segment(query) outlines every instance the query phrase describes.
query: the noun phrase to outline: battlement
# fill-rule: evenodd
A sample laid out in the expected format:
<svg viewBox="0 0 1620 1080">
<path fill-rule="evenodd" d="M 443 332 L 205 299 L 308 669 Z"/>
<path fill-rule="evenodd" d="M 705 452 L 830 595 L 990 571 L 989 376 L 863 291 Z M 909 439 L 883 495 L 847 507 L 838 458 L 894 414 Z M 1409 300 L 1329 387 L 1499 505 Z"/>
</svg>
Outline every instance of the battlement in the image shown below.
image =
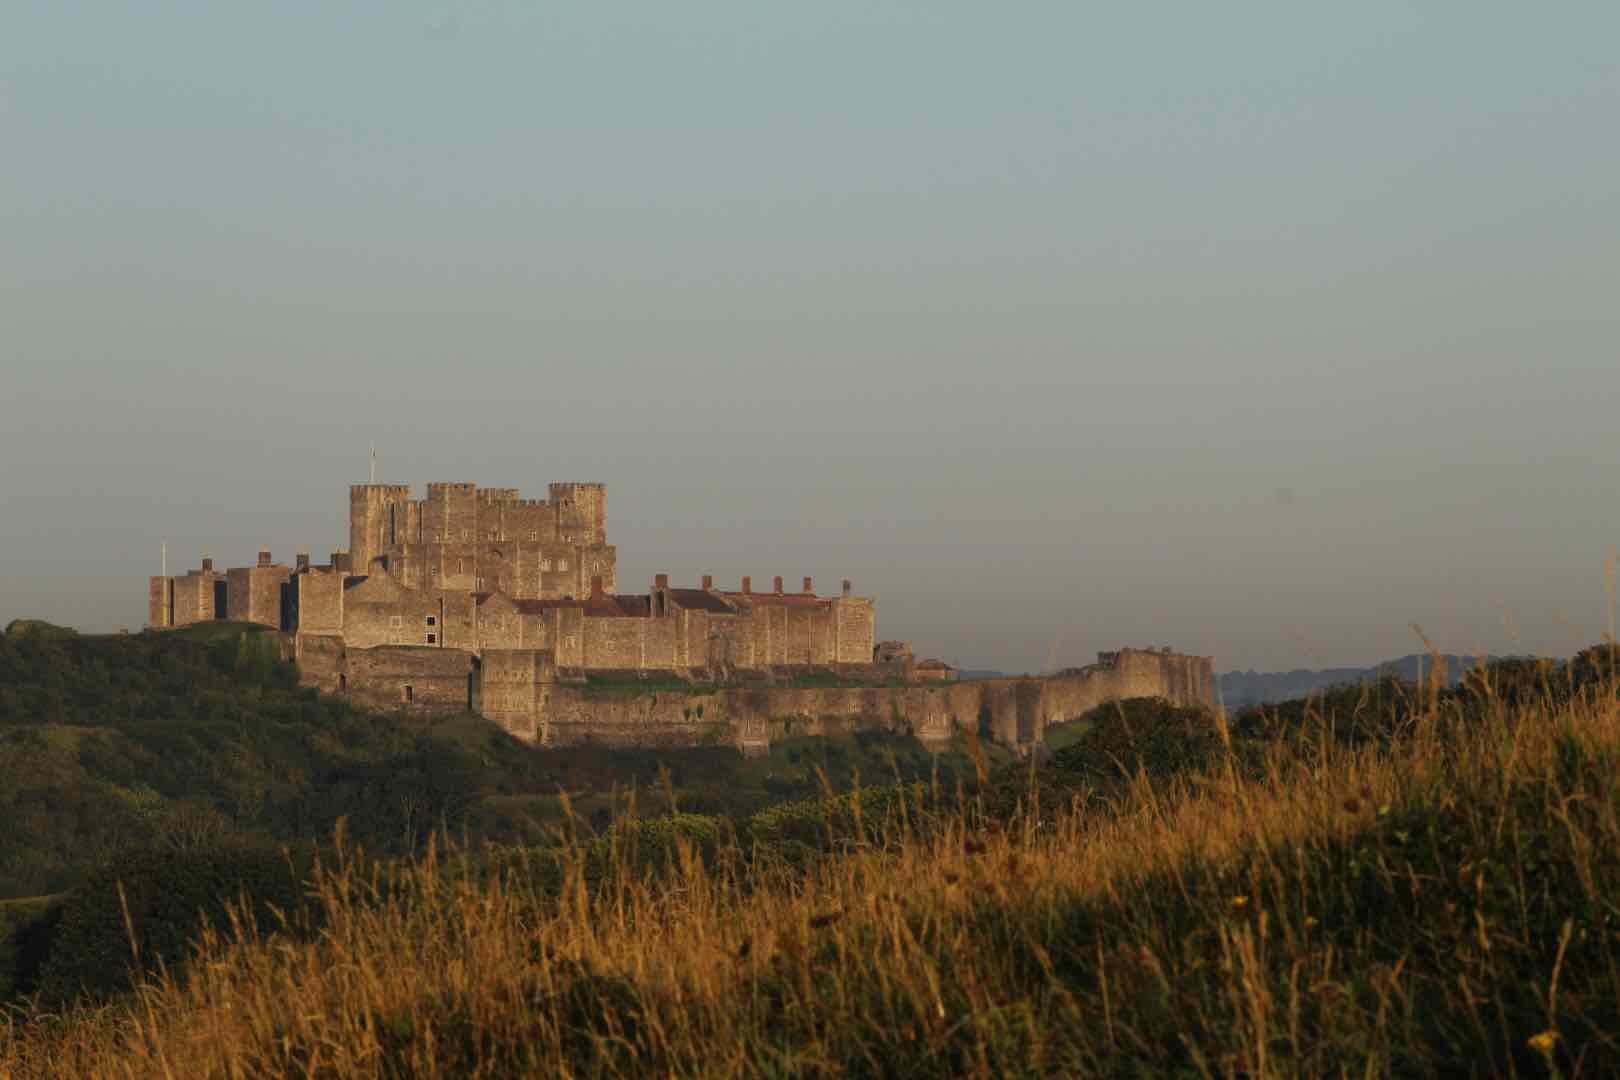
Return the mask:
<svg viewBox="0 0 1620 1080">
<path fill-rule="evenodd" d="M 427 491 L 430 498 L 435 495 L 454 494 L 468 494 L 477 490 L 477 484 L 468 482 L 430 482 L 427 486 Z"/>
<path fill-rule="evenodd" d="M 393 484 L 361 483 L 363 484 L 350 484 L 351 498 L 372 493 L 377 493 L 388 496 L 408 498 L 410 494 L 410 486 L 406 484 Z"/>
<path fill-rule="evenodd" d="M 602 483 L 588 482 L 556 482 L 548 485 L 549 501 L 560 506 L 571 504 L 578 505 L 605 502 L 606 485 Z"/>
</svg>

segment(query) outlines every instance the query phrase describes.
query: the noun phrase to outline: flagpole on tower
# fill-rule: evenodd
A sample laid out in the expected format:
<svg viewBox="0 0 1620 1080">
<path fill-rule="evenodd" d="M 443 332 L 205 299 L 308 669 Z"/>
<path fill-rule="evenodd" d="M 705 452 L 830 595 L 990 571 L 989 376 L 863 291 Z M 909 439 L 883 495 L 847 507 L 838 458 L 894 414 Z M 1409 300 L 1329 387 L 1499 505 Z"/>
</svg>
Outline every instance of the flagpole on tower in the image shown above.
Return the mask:
<svg viewBox="0 0 1620 1080">
<path fill-rule="evenodd" d="M 376 451 L 375 444 L 372 443 L 370 449 L 370 483 L 375 486 L 376 480 Z"/>
</svg>

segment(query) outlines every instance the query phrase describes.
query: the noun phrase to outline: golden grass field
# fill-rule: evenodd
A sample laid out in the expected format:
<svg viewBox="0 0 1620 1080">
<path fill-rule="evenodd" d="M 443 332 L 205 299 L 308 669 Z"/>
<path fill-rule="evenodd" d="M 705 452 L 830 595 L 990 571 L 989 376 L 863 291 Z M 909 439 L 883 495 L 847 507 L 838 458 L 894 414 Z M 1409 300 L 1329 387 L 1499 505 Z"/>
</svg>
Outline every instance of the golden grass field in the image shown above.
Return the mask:
<svg viewBox="0 0 1620 1080">
<path fill-rule="evenodd" d="M 467 872 L 471 854 L 444 851 L 378 871 L 341 858 L 316 875 L 320 931 L 301 938 L 240 925 L 205 934 L 185 978 L 160 975 L 106 1004 L 14 1011 L 0 1028 L 0 1076 L 1045 1076 L 1614 1075 L 1620 1059 L 1620 707 L 1612 680 L 1575 694 L 1539 693 L 1510 702 L 1486 687 L 1468 708 L 1439 694 L 1357 707 L 1404 710 L 1379 741 L 1277 739 L 1261 757 L 1156 782 L 1143 775 L 1109 800 L 1040 820 L 1028 812 L 988 818 L 976 798 L 922 792 L 873 839 L 796 867 L 734 849 L 704 862 L 686 847 L 662 870 L 625 855 L 604 873 L 588 874 L 585 848 L 564 849 L 559 881 L 509 860 L 498 874 Z M 1329 732 L 1345 718 L 1317 714 L 1312 729 Z"/>
</svg>

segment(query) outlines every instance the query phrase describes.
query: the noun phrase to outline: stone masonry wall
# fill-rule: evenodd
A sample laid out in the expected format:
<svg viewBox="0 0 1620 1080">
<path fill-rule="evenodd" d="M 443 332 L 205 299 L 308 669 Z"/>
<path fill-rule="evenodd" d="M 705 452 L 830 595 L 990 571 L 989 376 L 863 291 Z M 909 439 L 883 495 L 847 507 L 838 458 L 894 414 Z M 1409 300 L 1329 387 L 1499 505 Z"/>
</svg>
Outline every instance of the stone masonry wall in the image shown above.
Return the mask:
<svg viewBox="0 0 1620 1080">
<path fill-rule="evenodd" d="M 873 606 L 870 600 L 849 598 L 836 601 L 834 607 L 836 621 L 837 663 L 871 663 L 873 656 L 875 629 L 875 620 Z"/>
<path fill-rule="evenodd" d="M 530 741 L 538 741 L 537 717 L 548 708 L 557 672 L 549 654 L 539 650 L 514 650 L 484 650 L 475 684 L 475 711 L 500 725 L 513 734 Z"/>
<path fill-rule="evenodd" d="M 298 631 L 302 633 L 342 635 L 343 630 L 343 603 L 344 575 L 339 572 L 313 571 L 297 575 L 295 584 L 298 591 Z"/>
<path fill-rule="evenodd" d="M 278 563 L 270 566 L 227 569 L 228 589 L 227 617 L 233 620 L 252 622 L 280 629 L 282 609 L 282 586 L 288 583 L 292 576 L 289 568 Z"/>
<path fill-rule="evenodd" d="M 524 737 L 555 745 L 595 742 L 615 746 L 672 746 L 726 743 L 757 751 L 786 736 L 868 730 L 904 731 L 929 744 L 947 742 L 955 731 L 987 729 L 996 741 L 1024 752 L 1043 741 L 1046 727 L 1069 721 L 1106 702 L 1132 697 L 1161 697 L 1178 704 L 1212 706 L 1213 670 L 1210 658 L 1124 650 L 1116 667 L 1090 668 L 1043 678 L 1010 678 L 931 685 L 882 688 L 865 687 L 725 689 L 705 694 L 663 692 L 608 698 L 574 686 L 553 685 L 532 726 L 507 728 Z"/>
<path fill-rule="evenodd" d="M 223 580 L 223 576 L 209 570 L 172 578 L 172 598 L 171 625 L 178 627 L 216 618 L 216 584 Z"/>
<path fill-rule="evenodd" d="M 471 704 L 473 663 L 471 655 L 458 650 L 408 646 L 386 646 L 371 649 L 348 650 L 345 659 L 347 693 L 357 704 L 376 709 L 402 708 L 420 712 L 466 712 Z"/>
<path fill-rule="evenodd" d="M 171 609 L 172 579 L 164 576 L 151 576 L 149 580 L 148 613 L 147 625 L 156 628 L 166 628 L 172 625 Z"/>
<path fill-rule="evenodd" d="M 517 489 L 489 488 L 462 482 L 428 484 L 426 499 L 412 500 L 407 486 L 377 484 L 353 485 L 350 503 L 350 546 L 357 572 L 372 574 L 374 559 L 387 556 L 386 572 L 408 587 L 470 592 L 500 592 L 515 598 L 585 597 L 592 575 L 600 575 L 608 592 L 616 588 L 616 548 L 606 543 L 605 490 L 600 484 L 552 484 L 550 501 L 523 499 Z"/>
<path fill-rule="evenodd" d="M 1011 678 L 900 687 L 730 688 L 704 693 L 671 691 L 610 695 L 559 681 L 553 653 L 534 649 L 486 649 L 480 661 L 461 649 L 387 646 L 366 649 L 346 648 L 338 637 L 299 633 L 298 659 L 305 682 L 331 692 L 346 692 L 358 703 L 375 707 L 459 712 L 472 707 L 520 738 L 548 745 L 597 744 L 628 747 L 735 745 L 754 753 L 785 737 L 880 729 L 908 733 L 929 744 L 943 744 L 958 730 L 987 730 L 996 741 L 1025 753 L 1042 742 L 1048 726 L 1069 721 L 1106 702 L 1133 697 L 1161 697 L 1181 705 L 1212 705 L 1213 670 L 1210 658 L 1123 649 L 1115 663 L 1039 678 Z M 624 639 L 615 649 L 640 649 L 639 640 Z M 646 625 L 674 620 L 598 620 Z"/>
</svg>

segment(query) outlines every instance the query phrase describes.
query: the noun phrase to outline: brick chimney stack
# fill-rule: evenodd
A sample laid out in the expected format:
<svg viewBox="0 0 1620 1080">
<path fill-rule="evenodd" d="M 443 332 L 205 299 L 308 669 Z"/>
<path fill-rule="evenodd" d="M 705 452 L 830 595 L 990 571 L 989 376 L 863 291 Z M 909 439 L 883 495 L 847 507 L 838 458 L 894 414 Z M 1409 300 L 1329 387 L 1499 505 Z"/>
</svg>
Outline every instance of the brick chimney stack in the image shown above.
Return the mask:
<svg viewBox="0 0 1620 1080">
<path fill-rule="evenodd" d="M 709 591 L 713 589 L 713 579 L 712 575 L 703 575 L 702 580 L 702 590 Z"/>
<path fill-rule="evenodd" d="M 298 552 L 295 557 L 295 569 L 301 572 L 308 571 L 310 564 L 310 556 L 308 552 Z"/>
<path fill-rule="evenodd" d="M 812 577 L 806 575 L 803 579 L 803 592 L 808 595 L 812 595 L 814 594 Z"/>
<path fill-rule="evenodd" d="M 591 579 L 591 599 L 598 600 L 604 598 L 603 579 L 601 575 L 594 575 Z"/>
<path fill-rule="evenodd" d="M 842 596 L 846 598 L 850 597 L 852 592 L 852 584 L 851 580 L 846 578 L 842 582 Z"/>
<path fill-rule="evenodd" d="M 213 558 L 204 555 L 201 562 L 201 570 L 204 572 L 212 572 L 214 568 Z"/>
<path fill-rule="evenodd" d="M 655 588 L 660 589 L 667 589 L 669 580 L 667 573 L 660 573 L 655 575 Z"/>
<path fill-rule="evenodd" d="M 261 568 L 266 568 L 272 565 L 272 558 L 270 550 L 267 548 L 261 547 L 258 553 L 258 560 L 257 565 Z"/>
<path fill-rule="evenodd" d="M 777 595 L 782 595 L 784 590 L 783 587 L 783 580 L 782 576 L 774 576 L 774 593 Z"/>
<path fill-rule="evenodd" d="M 743 576 L 741 582 L 741 590 L 743 594 L 751 594 L 751 576 Z"/>
</svg>

